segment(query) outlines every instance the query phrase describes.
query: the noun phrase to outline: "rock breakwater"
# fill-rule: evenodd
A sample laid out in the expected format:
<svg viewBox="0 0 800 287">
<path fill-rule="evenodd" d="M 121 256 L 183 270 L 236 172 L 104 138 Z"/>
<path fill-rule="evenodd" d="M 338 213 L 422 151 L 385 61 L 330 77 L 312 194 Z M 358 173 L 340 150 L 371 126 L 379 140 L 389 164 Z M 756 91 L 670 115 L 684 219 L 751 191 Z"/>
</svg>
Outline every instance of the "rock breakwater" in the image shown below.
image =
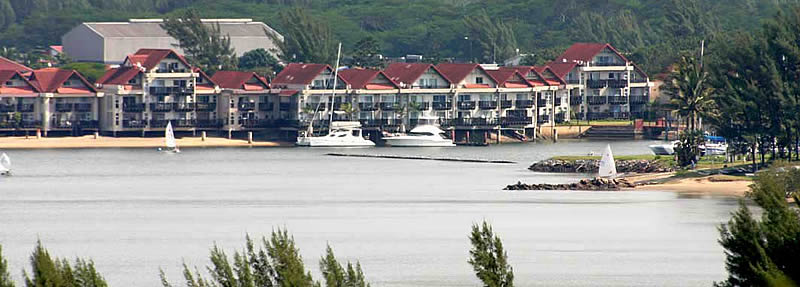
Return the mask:
<svg viewBox="0 0 800 287">
<path fill-rule="evenodd" d="M 625 188 L 632 188 L 637 185 L 625 179 L 614 179 L 594 178 L 592 179 L 583 179 L 577 183 L 565 184 L 527 184 L 519 182 L 505 187 L 504 190 L 510 190 L 514 191 L 519 190 L 531 190 L 535 191 L 540 190 L 564 190 L 587 191 L 616 191 Z"/>
<path fill-rule="evenodd" d="M 599 160 L 563 160 L 550 159 L 538 162 L 530 166 L 529 169 L 536 172 L 561 173 L 593 173 L 599 171 Z M 616 163 L 617 172 L 624 173 L 651 173 L 672 172 L 673 168 L 661 162 L 653 160 L 618 160 Z"/>
</svg>

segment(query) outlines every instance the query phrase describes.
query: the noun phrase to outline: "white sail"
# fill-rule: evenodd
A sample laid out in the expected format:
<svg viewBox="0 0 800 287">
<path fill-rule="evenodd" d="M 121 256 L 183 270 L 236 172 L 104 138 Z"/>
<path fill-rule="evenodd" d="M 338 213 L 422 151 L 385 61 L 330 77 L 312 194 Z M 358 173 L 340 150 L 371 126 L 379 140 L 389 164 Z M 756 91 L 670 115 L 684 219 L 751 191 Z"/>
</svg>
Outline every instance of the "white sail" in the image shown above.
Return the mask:
<svg viewBox="0 0 800 287">
<path fill-rule="evenodd" d="M 2 153 L 2 155 L 0 155 L 0 173 L 6 173 L 10 171 L 11 167 L 11 163 L 10 159 L 6 153 Z"/>
<path fill-rule="evenodd" d="M 614 178 L 617 174 L 614 158 L 609 144 L 604 152 L 601 159 L 599 166 L 599 176 L 601 177 Z"/>
<path fill-rule="evenodd" d="M 168 122 L 168 124 L 165 131 L 165 143 L 167 148 L 176 148 L 176 139 L 175 139 L 171 122 Z"/>
</svg>

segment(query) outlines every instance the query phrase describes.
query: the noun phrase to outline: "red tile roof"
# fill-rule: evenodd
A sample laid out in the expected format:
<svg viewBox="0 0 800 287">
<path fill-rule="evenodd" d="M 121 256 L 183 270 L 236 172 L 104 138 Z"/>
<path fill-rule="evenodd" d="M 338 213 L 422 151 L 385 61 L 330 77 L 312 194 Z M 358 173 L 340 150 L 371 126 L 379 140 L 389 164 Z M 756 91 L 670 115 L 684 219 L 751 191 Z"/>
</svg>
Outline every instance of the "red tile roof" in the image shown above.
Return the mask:
<svg viewBox="0 0 800 287">
<path fill-rule="evenodd" d="M 268 90 L 270 85 L 254 72 L 232 71 L 218 71 L 211 77 L 211 81 L 218 84 L 220 88 L 231 89 L 257 90 L 261 89 Z M 255 85 L 245 83 L 254 78 L 262 85 Z"/>
<path fill-rule="evenodd" d="M 609 44 L 605 43 L 575 43 L 565 51 L 562 55 L 557 58 L 554 62 L 573 62 L 577 61 L 586 62 L 591 62 L 594 57 L 605 49 L 608 48 L 622 59 L 627 62 L 628 60 Z"/>
<path fill-rule="evenodd" d="M 95 81 L 99 84 L 127 85 L 129 81 L 142 72 L 138 67 L 129 67 L 124 67 L 112 68 L 107 70 L 103 76 Z"/>
<path fill-rule="evenodd" d="M 436 66 L 439 71 L 449 80 L 453 83 L 459 83 L 465 79 L 474 69 L 482 69 L 479 64 L 471 63 L 442 63 Z"/>
<path fill-rule="evenodd" d="M 548 67 L 555 75 L 561 78 L 563 78 L 567 76 L 569 72 L 573 70 L 578 64 L 579 63 L 574 62 L 551 62 L 545 69 L 545 71 Z"/>
<path fill-rule="evenodd" d="M 81 74 L 74 70 L 70 70 L 55 68 L 46 68 L 33 71 L 30 80 L 37 89 L 46 93 L 57 93 L 61 92 L 66 93 L 73 93 L 77 90 L 81 90 L 81 92 L 94 93 L 95 89 Z M 76 76 L 85 86 L 85 88 L 79 89 L 70 87 L 69 90 L 59 90 L 64 88 L 63 85 L 67 80 Z"/>
<path fill-rule="evenodd" d="M 34 85 L 23 75 L 20 72 L 11 70 L 0 70 L 0 94 L 7 94 L 38 93 L 38 88 Z M 26 87 L 9 87 L 5 86 L 6 82 L 15 77 L 15 76 L 20 79 L 24 81 L 27 85 Z"/>
<path fill-rule="evenodd" d="M 2 57 L 0 57 L 0 70 L 10 70 L 22 72 L 28 72 L 33 71 L 33 69 L 6 58 Z"/>
<path fill-rule="evenodd" d="M 136 53 L 127 57 L 125 61 L 133 65 L 139 63 L 148 70 L 151 70 L 157 67 L 160 62 L 170 56 L 174 57 L 188 67 L 191 67 L 187 60 L 181 55 L 171 49 L 139 49 Z"/>
<path fill-rule="evenodd" d="M 399 88 L 398 84 L 394 82 L 391 78 L 379 70 L 371 69 L 349 69 L 345 70 L 339 71 L 339 76 L 343 79 L 350 85 L 352 89 L 368 89 L 372 88 L 377 89 L 384 89 Z M 372 83 L 370 82 L 379 76 L 383 76 L 391 83 L 387 84 Z"/>
<path fill-rule="evenodd" d="M 52 50 L 57 51 L 59 53 L 63 53 L 63 46 L 59 45 L 51 45 L 53 46 L 49 46 Z"/>
<path fill-rule="evenodd" d="M 393 81 L 401 85 L 409 86 L 416 82 L 424 73 L 430 69 L 432 69 L 450 83 L 450 81 L 437 67 L 427 63 L 391 63 L 383 72 Z"/>
<path fill-rule="evenodd" d="M 276 76 L 272 83 L 277 84 L 291 84 L 308 85 L 312 83 L 313 79 L 323 72 L 326 69 L 334 70 L 329 65 L 325 64 L 314 64 L 294 63 L 290 63 Z M 338 79 L 343 79 L 340 75 Z"/>
<path fill-rule="evenodd" d="M 508 88 L 522 88 L 534 86 L 526 80 L 524 75 L 517 69 L 518 67 L 513 68 L 501 68 L 497 70 L 486 70 L 486 73 L 496 80 L 498 86 Z M 526 73 L 530 68 L 524 72 Z"/>
</svg>

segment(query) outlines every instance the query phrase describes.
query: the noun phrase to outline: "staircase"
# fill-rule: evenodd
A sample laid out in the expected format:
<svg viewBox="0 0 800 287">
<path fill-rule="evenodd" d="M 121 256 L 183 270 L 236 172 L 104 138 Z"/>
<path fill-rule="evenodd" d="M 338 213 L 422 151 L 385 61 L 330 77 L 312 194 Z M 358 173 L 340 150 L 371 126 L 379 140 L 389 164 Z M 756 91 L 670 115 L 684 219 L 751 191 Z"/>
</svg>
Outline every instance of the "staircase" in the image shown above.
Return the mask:
<svg viewBox="0 0 800 287">
<path fill-rule="evenodd" d="M 609 140 L 631 140 L 636 139 L 641 137 L 641 132 L 637 133 L 634 126 L 593 126 L 580 137 L 586 139 Z"/>
</svg>

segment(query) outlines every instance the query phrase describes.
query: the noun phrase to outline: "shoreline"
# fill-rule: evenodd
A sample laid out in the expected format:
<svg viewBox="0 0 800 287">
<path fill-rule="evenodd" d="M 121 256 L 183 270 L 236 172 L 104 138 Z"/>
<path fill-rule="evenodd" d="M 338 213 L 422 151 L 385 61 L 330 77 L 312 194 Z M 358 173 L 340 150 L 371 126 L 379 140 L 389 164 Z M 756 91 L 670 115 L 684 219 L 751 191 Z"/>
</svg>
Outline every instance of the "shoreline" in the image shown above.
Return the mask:
<svg viewBox="0 0 800 287">
<path fill-rule="evenodd" d="M 91 135 L 78 137 L 54 137 L 50 138 L 44 137 L 40 138 L 32 137 L 0 137 L 0 149 L 82 149 L 105 148 L 155 148 L 164 147 L 164 139 L 160 137 L 110 137 L 100 136 L 96 138 Z M 207 137 L 204 142 L 201 137 L 185 137 L 177 139 L 178 146 L 182 148 L 207 147 L 277 147 L 294 146 L 286 142 L 260 141 L 254 141 L 250 143 L 246 140 L 215 137 Z"/>
<path fill-rule="evenodd" d="M 705 195 L 720 196 L 743 197 L 749 192 L 752 181 L 744 179 L 731 178 L 726 176 L 712 175 L 700 177 L 682 178 L 671 178 L 675 175 L 674 171 L 669 173 L 651 174 L 643 174 L 626 177 L 629 180 L 641 185 L 625 190 L 634 191 L 659 191 L 674 192 L 689 195 Z"/>
</svg>

